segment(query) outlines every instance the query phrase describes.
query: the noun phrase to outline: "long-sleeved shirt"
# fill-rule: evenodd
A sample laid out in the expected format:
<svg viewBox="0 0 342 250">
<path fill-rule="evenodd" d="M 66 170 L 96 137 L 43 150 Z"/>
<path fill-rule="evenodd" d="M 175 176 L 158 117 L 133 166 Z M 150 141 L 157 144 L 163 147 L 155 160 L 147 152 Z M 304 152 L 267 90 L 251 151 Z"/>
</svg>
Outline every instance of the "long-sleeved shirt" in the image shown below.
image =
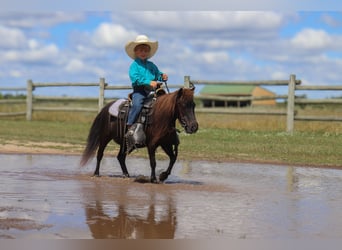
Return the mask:
<svg viewBox="0 0 342 250">
<path fill-rule="evenodd" d="M 154 63 L 148 60 L 142 60 L 138 58 L 134 60 L 129 69 L 129 76 L 133 86 L 150 85 L 151 80 L 152 81 L 161 81 L 162 79 L 162 74 L 163 74 Z"/>
</svg>

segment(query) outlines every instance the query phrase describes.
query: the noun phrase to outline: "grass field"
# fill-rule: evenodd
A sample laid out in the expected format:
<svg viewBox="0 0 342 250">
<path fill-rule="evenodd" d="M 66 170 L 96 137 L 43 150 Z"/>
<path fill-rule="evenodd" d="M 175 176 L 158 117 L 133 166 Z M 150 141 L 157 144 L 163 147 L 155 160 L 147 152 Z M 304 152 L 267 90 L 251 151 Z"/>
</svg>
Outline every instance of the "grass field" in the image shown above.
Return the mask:
<svg viewBox="0 0 342 250">
<path fill-rule="evenodd" d="M 295 131 L 292 135 L 286 134 L 286 116 L 234 115 L 217 115 L 199 113 L 197 117 L 200 128 L 197 134 L 187 136 L 184 132 L 180 133 L 181 144 L 179 154 L 179 159 L 218 161 L 246 161 L 265 162 L 287 164 L 338 167 L 342 167 L 342 122 L 295 122 Z M 10 141 L 19 145 L 31 142 L 47 142 L 65 144 L 70 145 L 64 149 L 68 151 L 71 146 L 74 152 L 80 153 L 84 146 L 91 123 L 97 113 L 53 112 L 35 112 L 31 122 L 25 121 L 25 117 L 9 118 L 0 118 L 0 144 L 5 144 Z M 337 106 L 313 106 L 298 109 L 299 112 L 311 115 L 329 115 L 342 116 L 342 108 Z M 116 153 L 119 147 L 111 143 L 106 152 Z M 132 154 L 139 156 L 146 156 L 146 150 L 140 150 Z M 17 111 L 21 109 L 20 105 L 12 105 L 11 109 Z M 0 104 L 0 112 L 5 109 Z M 164 157 L 162 153 L 157 157 Z M 44 105 L 52 105 L 50 102 Z M 73 105 L 64 103 L 63 105 Z"/>
</svg>

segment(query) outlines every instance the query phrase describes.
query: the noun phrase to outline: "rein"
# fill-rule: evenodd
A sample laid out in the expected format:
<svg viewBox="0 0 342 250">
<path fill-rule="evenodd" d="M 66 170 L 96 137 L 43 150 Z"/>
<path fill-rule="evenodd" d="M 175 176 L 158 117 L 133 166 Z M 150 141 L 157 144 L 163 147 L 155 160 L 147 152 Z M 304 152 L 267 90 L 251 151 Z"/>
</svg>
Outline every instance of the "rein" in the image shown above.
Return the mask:
<svg viewBox="0 0 342 250">
<path fill-rule="evenodd" d="M 167 90 L 167 93 L 170 93 L 167 83 L 167 81 L 164 81 L 165 86 Z"/>
</svg>

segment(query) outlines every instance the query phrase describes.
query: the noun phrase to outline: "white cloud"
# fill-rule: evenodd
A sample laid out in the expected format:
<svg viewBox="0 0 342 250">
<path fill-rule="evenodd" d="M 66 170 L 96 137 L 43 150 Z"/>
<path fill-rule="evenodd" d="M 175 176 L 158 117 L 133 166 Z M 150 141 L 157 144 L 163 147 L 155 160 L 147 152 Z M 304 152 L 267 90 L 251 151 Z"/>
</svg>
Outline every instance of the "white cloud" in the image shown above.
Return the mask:
<svg viewBox="0 0 342 250">
<path fill-rule="evenodd" d="M 39 44 L 37 40 L 33 39 L 29 39 L 31 40 L 28 40 L 28 47 L 33 50 L 36 49 L 40 48 L 39 47 Z"/>
<path fill-rule="evenodd" d="M 5 27 L 0 25 L 0 38 L 1 36 L 0 43 L 0 48 L 7 48 L 5 49 L 12 48 L 17 48 L 24 47 L 26 44 L 26 37 L 24 33 L 19 29 Z"/>
<path fill-rule="evenodd" d="M 128 83 L 128 69 L 131 59 L 125 54 L 124 47 L 127 42 L 134 39 L 137 34 L 144 33 L 160 42 L 158 52 L 152 59 L 160 69 L 168 73 L 170 78 L 170 83 L 182 83 L 184 75 L 189 75 L 194 79 L 210 80 L 281 79 L 287 79 L 291 73 L 295 73 L 299 79 L 323 81 L 335 84 L 340 83 L 342 79 L 339 74 L 342 70 L 341 56 L 342 46 L 342 34 L 337 27 L 338 18 L 330 19 L 326 16 L 318 16 L 316 21 L 324 22 L 319 29 L 303 21 L 310 13 L 304 16 L 300 13 L 291 14 L 265 11 L 164 11 L 139 11 L 114 12 L 112 16 L 102 13 L 0 13 L 0 59 L 2 76 L 6 76 L 26 79 L 31 78 L 35 79 L 45 77 L 52 80 L 64 81 L 93 80 L 103 76 L 111 83 Z M 73 23 L 82 21 L 84 17 L 85 23 Z M 329 29 L 323 29 L 328 23 Z"/>
<path fill-rule="evenodd" d="M 21 71 L 17 70 L 11 70 L 9 73 L 10 76 L 16 78 L 22 77 L 23 76 Z"/>
<path fill-rule="evenodd" d="M 36 47 L 31 49 L 25 50 L 11 50 L 4 52 L 2 56 L 4 60 L 5 60 L 13 62 L 21 62 L 40 63 L 44 63 L 48 62 L 54 64 L 52 63 L 57 63 L 53 60 L 56 60 L 58 56 L 59 52 L 58 48 L 53 43 L 49 45 L 38 48 Z"/>
<path fill-rule="evenodd" d="M 186 30 L 190 30 L 194 32 L 198 31 L 211 33 L 220 30 L 228 33 L 233 31 L 235 32 L 254 29 L 259 30 L 276 30 L 283 22 L 283 15 L 275 12 L 242 11 L 196 11 L 174 12 L 161 11 L 157 12 L 146 11 L 142 12 L 129 12 L 128 14 L 129 18 L 134 20 L 142 26 L 153 27 L 161 31 L 178 30 L 182 31 Z M 191 33 L 192 36 L 197 34 Z"/>
<path fill-rule="evenodd" d="M 333 41 L 331 37 L 326 31 L 322 30 L 317 30 L 308 28 L 301 31 L 294 36 L 291 40 L 292 45 L 293 45 L 298 48 L 303 49 L 325 49 L 330 47 Z"/>
<path fill-rule="evenodd" d="M 68 73 L 75 74 L 80 74 L 78 73 L 87 74 L 93 74 L 99 77 L 101 77 L 105 75 L 105 71 L 101 68 L 100 67 L 89 64 L 87 64 L 79 59 L 75 58 L 67 62 L 65 69 Z"/>
<path fill-rule="evenodd" d="M 30 28 L 36 28 L 37 26 L 42 27 L 49 27 L 53 26 L 57 24 L 69 22 L 79 22 L 85 20 L 85 14 L 81 12 L 62 12 L 58 11 L 50 12 L 17 12 L 19 11 L 13 12 L 0 12 L 0 24 L 10 27 L 25 28 L 25 29 Z"/>
<path fill-rule="evenodd" d="M 65 67 L 66 71 L 71 72 L 80 72 L 84 69 L 85 65 L 84 64 L 81 60 L 77 59 L 73 59 L 69 61 Z"/>
<path fill-rule="evenodd" d="M 227 62 L 229 59 L 229 57 L 227 53 L 223 52 L 203 52 L 200 57 L 203 62 L 209 64 L 218 64 Z"/>
<path fill-rule="evenodd" d="M 323 14 L 321 17 L 321 20 L 326 24 L 332 27 L 337 28 L 342 26 L 342 25 L 341 21 L 335 18 L 331 15 L 327 14 Z"/>
<path fill-rule="evenodd" d="M 133 40 L 137 34 L 136 32 L 127 30 L 126 28 L 121 25 L 108 23 L 103 23 L 98 26 L 98 27 L 94 32 L 91 39 L 92 39 L 93 45 L 94 43 L 97 47 L 116 48 L 122 48 L 125 43 L 130 40 Z"/>
<path fill-rule="evenodd" d="M 284 80 L 289 78 L 289 74 L 288 72 L 286 73 L 283 71 L 275 71 L 271 73 L 270 76 L 272 79 L 279 80 Z"/>
</svg>

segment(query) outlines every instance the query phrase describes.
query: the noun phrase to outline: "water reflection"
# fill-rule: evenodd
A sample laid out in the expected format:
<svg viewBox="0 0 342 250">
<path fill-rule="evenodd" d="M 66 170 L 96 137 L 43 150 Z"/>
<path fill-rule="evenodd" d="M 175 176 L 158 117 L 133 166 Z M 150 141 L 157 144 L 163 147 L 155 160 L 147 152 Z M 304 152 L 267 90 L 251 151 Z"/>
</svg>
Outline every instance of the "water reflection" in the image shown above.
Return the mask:
<svg viewBox="0 0 342 250">
<path fill-rule="evenodd" d="M 342 170 L 240 163 L 185 162 L 177 161 L 173 174 L 166 184 L 156 185 L 135 183 L 131 180 L 114 177 L 119 166 L 112 166 L 116 159 L 110 158 L 104 162 L 102 178 L 91 178 L 93 164 L 83 169 L 78 168 L 79 157 L 52 156 L 0 155 L 0 165 L 3 169 L 0 179 L 0 238 L 116 238 L 120 239 L 141 238 L 186 238 L 195 239 L 226 238 L 281 239 L 342 238 L 342 223 L 339 219 L 342 215 Z M 144 174 L 148 175 L 150 171 L 148 160 L 133 158 L 128 161 L 132 175 Z M 158 166 L 167 167 L 168 162 L 161 161 Z"/>
<path fill-rule="evenodd" d="M 295 170 L 295 167 L 291 166 L 290 165 L 287 169 L 287 176 L 286 174 L 287 180 L 287 189 L 290 193 L 291 192 L 297 191 L 298 187 L 298 177 Z"/>
<path fill-rule="evenodd" d="M 166 194 L 157 194 L 153 191 L 148 193 L 142 192 L 138 189 L 127 186 L 121 187 L 117 187 L 117 193 L 108 194 L 108 190 L 104 191 L 105 186 L 101 183 L 96 183 L 95 191 L 91 191 L 94 200 L 85 204 L 85 210 L 86 222 L 93 238 L 98 239 L 174 239 L 177 224 L 176 215 L 176 210 L 171 196 Z"/>
</svg>

